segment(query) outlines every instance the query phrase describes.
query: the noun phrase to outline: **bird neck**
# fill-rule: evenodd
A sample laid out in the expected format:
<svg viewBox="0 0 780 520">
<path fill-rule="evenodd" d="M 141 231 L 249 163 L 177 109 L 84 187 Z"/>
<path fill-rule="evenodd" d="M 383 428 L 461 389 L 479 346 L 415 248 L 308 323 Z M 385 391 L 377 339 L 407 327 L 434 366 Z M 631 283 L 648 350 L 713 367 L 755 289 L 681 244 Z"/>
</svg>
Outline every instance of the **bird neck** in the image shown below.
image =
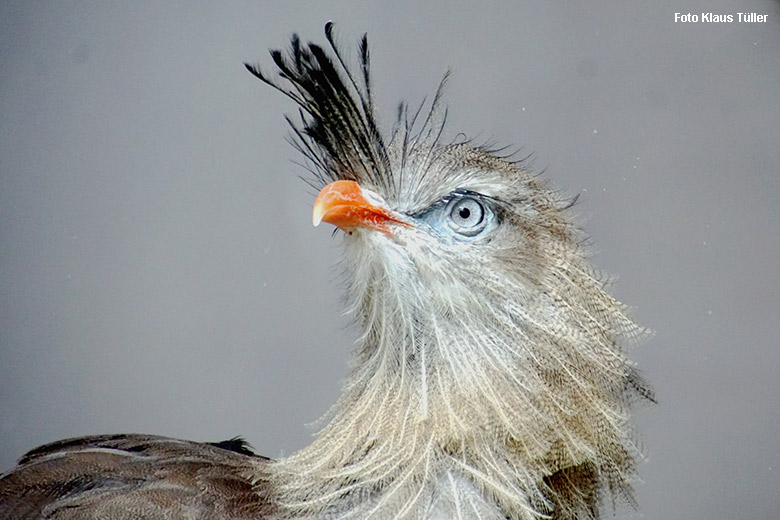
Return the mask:
<svg viewBox="0 0 780 520">
<path fill-rule="evenodd" d="M 463 500 L 467 500 L 475 518 L 541 518 L 556 499 L 549 480 L 562 472 L 581 467 L 590 476 L 593 467 L 616 476 L 608 484 L 629 489 L 634 462 L 624 391 L 632 369 L 615 338 L 638 329 L 589 273 L 584 263 L 552 269 L 546 292 L 530 286 L 541 282 L 525 280 L 529 287 L 508 286 L 470 273 L 458 282 L 422 273 L 419 264 L 407 280 L 404 272 L 371 271 L 369 262 L 352 274 L 361 290 L 353 295 L 363 328 L 343 393 L 328 415 L 329 420 L 311 445 L 274 465 L 281 505 L 291 518 L 433 518 L 432 510 L 444 518 L 458 517 Z M 589 482 L 582 491 L 592 496 L 595 483 Z M 522 301 L 506 291 L 528 295 Z"/>
</svg>

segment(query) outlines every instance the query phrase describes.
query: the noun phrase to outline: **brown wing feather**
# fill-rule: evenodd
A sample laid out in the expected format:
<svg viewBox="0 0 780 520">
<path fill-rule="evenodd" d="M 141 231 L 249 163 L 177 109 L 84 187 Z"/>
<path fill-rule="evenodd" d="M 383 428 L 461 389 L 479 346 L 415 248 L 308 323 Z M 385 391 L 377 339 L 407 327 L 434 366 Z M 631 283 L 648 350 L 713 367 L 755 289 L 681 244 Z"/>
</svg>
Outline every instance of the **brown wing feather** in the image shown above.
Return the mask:
<svg viewBox="0 0 780 520">
<path fill-rule="evenodd" d="M 0 478 L 0 518 L 7 520 L 26 519 L 105 519 L 120 520 L 141 518 L 167 520 L 193 518 L 208 520 L 265 518 L 273 513 L 273 502 L 265 468 L 269 459 L 254 455 L 240 439 L 213 444 L 193 442 L 155 436 L 130 434 L 87 437 L 60 441 L 37 448 L 26 454 L 15 469 Z"/>
</svg>

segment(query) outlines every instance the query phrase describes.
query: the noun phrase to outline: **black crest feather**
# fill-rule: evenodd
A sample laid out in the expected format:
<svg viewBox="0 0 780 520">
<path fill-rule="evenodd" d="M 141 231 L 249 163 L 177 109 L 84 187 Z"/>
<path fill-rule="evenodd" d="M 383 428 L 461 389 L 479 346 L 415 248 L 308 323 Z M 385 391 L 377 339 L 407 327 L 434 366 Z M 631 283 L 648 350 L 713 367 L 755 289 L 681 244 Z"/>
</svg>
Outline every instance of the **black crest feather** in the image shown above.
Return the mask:
<svg viewBox="0 0 780 520">
<path fill-rule="evenodd" d="M 298 36 L 293 34 L 288 52 L 273 50 L 271 55 L 277 69 L 273 74 L 268 74 L 255 65 L 245 64 L 246 68 L 256 77 L 283 93 L 299 105 L 301 120 L 298 124 L 287 117 L 292 128 L 294 146 L 309 159 L 314 166 L 313 171 L 322 185 L 337 180 L 352 180 L 379 188 L 391 188 L 390 163 L 386 147 L 378 128 L 371 95 L 370 62 L 367 35 L 362 36 L 359 46 L 359 58 L 360 74 L 356 76 L 347 63 L 333 36 L 333 25 L 330 21 L 324 28 L 330 51 L 314 43 L 302 44 Z"/>
</svg>

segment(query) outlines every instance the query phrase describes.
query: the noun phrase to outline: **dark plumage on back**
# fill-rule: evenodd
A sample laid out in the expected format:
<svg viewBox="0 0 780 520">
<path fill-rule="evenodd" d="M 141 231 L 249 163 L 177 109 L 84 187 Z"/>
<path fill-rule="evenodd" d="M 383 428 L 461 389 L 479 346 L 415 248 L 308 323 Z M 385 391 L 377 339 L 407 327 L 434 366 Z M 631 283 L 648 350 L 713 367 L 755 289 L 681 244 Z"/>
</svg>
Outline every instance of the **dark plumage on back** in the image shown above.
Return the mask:
<svg viewBox="0 0 780 520">
<path fill-rule="evenodd" d="M 253 519 L 270 517 L 275 510 L 263 472 L 268 459 L 254 455 L 242 439 L 233 439 L 214 444 L 200 443 L 147 435 L 120 434 L 88 437 L 58 441 L 32 450 L 21 458 L 17 469 L 3 477 L 0 483 L 0 518 L 5 520 L 50 518 L 55 519 L 108 519 L 117 520 L 145 518 L 176 519 L 188 518 L 211 519 Z"/>
<path fill-rule="evenodd" d="M 269 74 L 247 64 L 252 74 L 289 96 L 300 107 L 300 122 L 291 122 L 294 145 L 304 154 L 321 190 L 314 207 L 313 223 L 328 222 L 344 231 L 347 310 L 359 331 L 349 377 L 315 440 L 300 452 L 276 461 L 255 456 L 240 439 L 207 444 L 138 435 L 103 436 L 63 441 L 33 450 L 20 461 L 21 466 L 0 478 L 0 518 L 75 518 L 484 519 L 595 519 L 607 503 L 631 502 L 637 455 L 631 408 L 654 397 L 625 352 L 625 345 L 645 333 L 610 295 L 589 262 L 582 235 L 569 213 L 571 204 L 522 167 L 470 142 L 443 142 L 445 112 L 440 105 L 441 85 L 423 118 L 400 105 L 398 122 L 387 140 L 379 130 L 372 99 L 367 38 L 360 42 L 356 75 L 334 41 L 331 23 L 325 27 L 330 50 L 293 38 L 289 52 L 271 51 L 277 71 Z"/>
</svg>

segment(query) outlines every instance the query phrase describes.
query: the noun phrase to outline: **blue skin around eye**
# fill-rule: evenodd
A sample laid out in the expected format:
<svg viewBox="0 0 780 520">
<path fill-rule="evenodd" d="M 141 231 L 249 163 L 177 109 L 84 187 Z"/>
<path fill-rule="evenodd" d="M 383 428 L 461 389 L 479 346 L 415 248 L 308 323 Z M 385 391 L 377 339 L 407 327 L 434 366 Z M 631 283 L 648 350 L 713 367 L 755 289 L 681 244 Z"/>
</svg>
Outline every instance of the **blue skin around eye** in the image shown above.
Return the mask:
<svg viewBox="0 0 780 520">
<path fill-rule="evenodd" d="M 436 203 L 423 212 L 414 216 L 417 221 L 427 227 L 438 236 L 464 241 L 472 241 L 487 235 L 495 229 L 498 223 L 495 213 L 491 210 L 490 205 L 480 198 L 478 194 L 470 194 L 466 195 L 454 193 L 446 198 Z M 453 209 L 458 202 L 469 199 L 477 203 L 483 210 L 482 218 L 476 226 L 471 227 L 459 225 L 453 222 L 452 217 Z"/>
</svg>

